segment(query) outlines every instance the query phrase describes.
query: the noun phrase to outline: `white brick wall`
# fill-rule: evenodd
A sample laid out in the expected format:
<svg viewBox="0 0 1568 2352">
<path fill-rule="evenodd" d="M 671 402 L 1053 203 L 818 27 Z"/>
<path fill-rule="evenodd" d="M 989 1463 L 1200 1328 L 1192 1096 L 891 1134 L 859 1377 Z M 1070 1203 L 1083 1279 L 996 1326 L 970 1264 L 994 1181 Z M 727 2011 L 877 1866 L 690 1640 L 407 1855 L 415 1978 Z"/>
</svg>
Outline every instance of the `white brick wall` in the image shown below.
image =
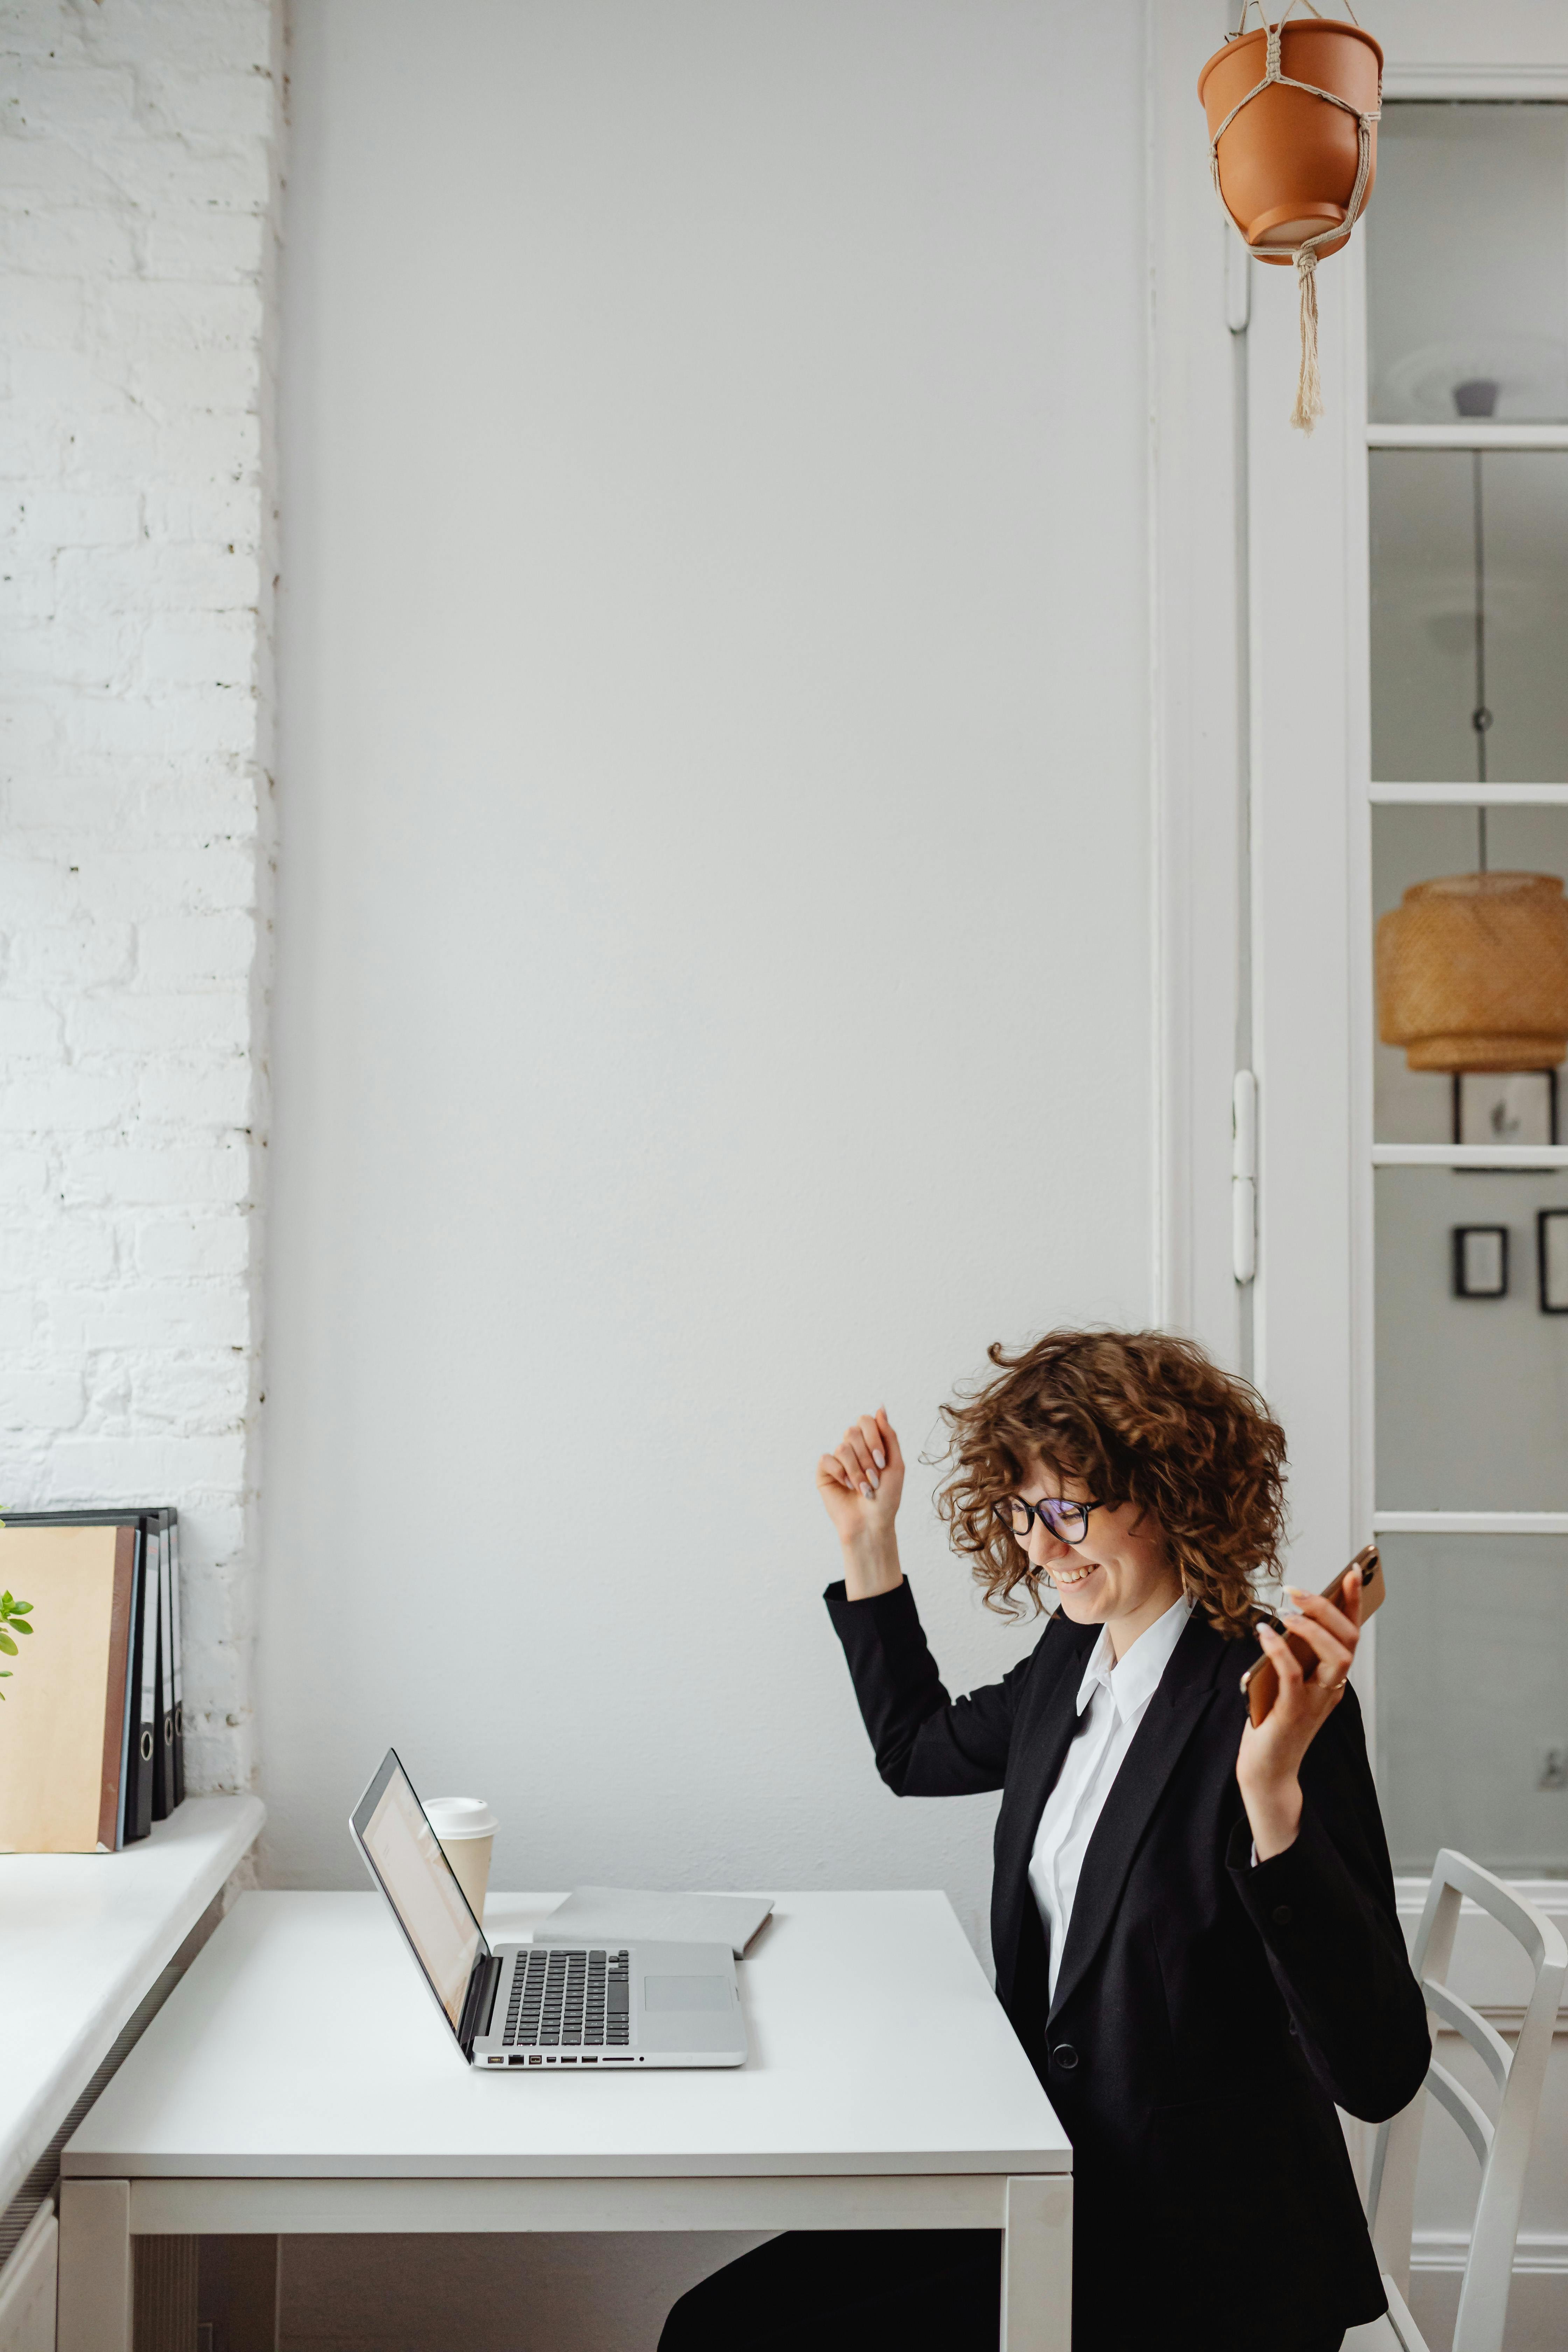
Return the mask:
<svg viewBox="0 0 1568 2352">
<path fill-rule="evenodd" d="M 278 0 L 2 0 L 3 131 L 0 134 L 0 1509 L 71 1501 L 172 1500 L 181 1507 L 185 1559 L 186 1703 L 195 1788 L 245 1786 L 252 1772 L 250 1678 L 260 1366 L 260 1214 L 267 1116 L 265 1042 L 272 863 L 271 626 L 274 576 L 274 295 L 283 79 Z"/>
</svg>

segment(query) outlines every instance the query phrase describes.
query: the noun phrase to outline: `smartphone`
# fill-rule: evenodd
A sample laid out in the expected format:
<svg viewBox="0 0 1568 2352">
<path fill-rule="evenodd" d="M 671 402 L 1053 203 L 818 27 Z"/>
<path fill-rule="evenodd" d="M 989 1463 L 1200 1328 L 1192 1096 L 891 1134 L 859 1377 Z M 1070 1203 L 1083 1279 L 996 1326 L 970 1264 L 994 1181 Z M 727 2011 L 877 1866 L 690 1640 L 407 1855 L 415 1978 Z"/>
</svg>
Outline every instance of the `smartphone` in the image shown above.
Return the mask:
<svg viewBox="0 0 1568 2352">
<path fill-rule="evenodd" d="M 1358 1569 L 1363 1578 L 1363 1594 L 1360 1622 L 1363 1625 L 1383 1601 L 1385 1584 L 1377 1544 L 1370 1541 L 1323 1591 L 1322 1598 L 1338 1606 L 1347 1577 Z M 1278 1670 L 1267 1656 L 1254 1664 L 1241 1679 L 1240 1687 L 1247 1696 L 1251 1724 L 1259 1726 L 1270 1711 L 1279 1689 Z M 1290 1649 L 1307 1678 L 1310 1679 L 1320 1660 L 1309 1643 L 1280 1626 Z"/>
</svg>

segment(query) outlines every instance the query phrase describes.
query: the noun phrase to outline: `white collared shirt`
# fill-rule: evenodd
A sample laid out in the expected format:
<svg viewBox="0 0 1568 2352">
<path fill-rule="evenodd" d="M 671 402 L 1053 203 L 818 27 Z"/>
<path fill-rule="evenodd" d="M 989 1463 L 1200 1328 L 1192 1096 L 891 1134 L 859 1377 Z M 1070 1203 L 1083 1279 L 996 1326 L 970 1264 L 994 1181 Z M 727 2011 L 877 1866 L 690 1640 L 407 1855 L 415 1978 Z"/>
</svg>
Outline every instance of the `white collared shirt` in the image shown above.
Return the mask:
<svg viewBox="0 0 1568 2352">
<path fill-rule="evenodd" d="M 1185 1627 L 1194 1602 L 1185 1594 L 1136 1639 L 1119 1664 L 1114 1658 L 1108 1632 L 1104 1629 L 1088 1661 L 1076 1699 L 1079 1723 L 1042 1814 L 1027 1874 L 1047 1937 L 1049 1951 L 1049 1996 L 1054 1997 L 1082 1864 L 1092 1832 L 1135 1734 Z"/>
</svg>

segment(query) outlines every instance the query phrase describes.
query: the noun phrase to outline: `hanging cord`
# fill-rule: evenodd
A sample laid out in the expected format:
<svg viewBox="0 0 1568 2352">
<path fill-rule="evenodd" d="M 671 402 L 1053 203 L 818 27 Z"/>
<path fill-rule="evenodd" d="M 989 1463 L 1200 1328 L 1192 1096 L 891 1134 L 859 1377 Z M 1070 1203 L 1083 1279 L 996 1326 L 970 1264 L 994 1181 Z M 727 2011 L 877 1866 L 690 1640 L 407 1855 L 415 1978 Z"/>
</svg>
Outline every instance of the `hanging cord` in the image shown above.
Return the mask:
<svg viewBox="0 0 1568 2352">
<path fill-rule="evenodd" d="M 1300 357 L 1296 397 L 1289 421 L 1292 426 L 1310 436 L 1323 410 L 1319 353 L 1319 317 L 1316 287 L 1316 252 L 1305 244 L 1295 254 L 1299 287 Z"/>
<path fill-rule="evenodd" d="M 1472 451 L 1472 494 L 1475 602 L 1474 632 L 1475 670 L 1475 704 L 1471 725 L 1476 735 L 1477 782 L 1483 786 L 1488 782 L 1488 735 L 1492 717 L 1487 703 L 1486 677 L 1486 590 L 1482 452 L 1479 449 Z M 1483 802 L 1479 808 L 1481 871 L 1486 871 L 1486 806 Z"/>
<path fill-rule="evenodd" d="M 1246 0 L 1239 25 L 1228 40 L 1240 39 L 1254 5 L 1266 37 L 1266 76 L 1229 110 L 1210 141 L 1211 177 L 1223 207 L 1246 243 L 1245 234 L 1225 198 L 1219 173 L 1218 142 L 1245 107 L 1272 86 L 1300 89 L 1355 116 L 1358 126 L 1358 169 L 1343 222 L 1303 241 L 1294 253 L 1300 292 L 1300 356 L 1296 399 L 1290 419 L 1291 425 L 1310 435 L 1323 411 L 1318 343 L 1318 309 L 1315 278 L 1319 246 L 1349 236 L 1364 206 L 1372 163 L 1372 131 L 1381 118 L 1381 79 L 1377 107 L 1364 113 L 1336 93 L 1284 75 L 1281 63 L 1281 33 L 1297 0 L 1290 0 L 1279 20 L 1268 25 L 1263 15 L 1263 0 Z M 1311 15 L 1321 19 L 1321 11 L 1307 0 Z"/>
</svg>

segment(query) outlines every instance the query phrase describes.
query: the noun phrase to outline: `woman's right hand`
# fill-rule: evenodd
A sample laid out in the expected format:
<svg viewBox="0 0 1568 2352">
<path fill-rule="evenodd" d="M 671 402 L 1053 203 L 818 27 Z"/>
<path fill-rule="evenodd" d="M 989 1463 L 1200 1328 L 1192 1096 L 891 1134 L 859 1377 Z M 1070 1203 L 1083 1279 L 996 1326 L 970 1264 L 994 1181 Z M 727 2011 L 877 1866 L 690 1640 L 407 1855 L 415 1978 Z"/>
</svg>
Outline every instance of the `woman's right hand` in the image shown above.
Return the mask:
<svg viewBox="0 0 1568 2352">
<path fill-rule="evenodd" d="M 894 1525 L 902 1490 L 905 1465 L 897 1436 L 883 1407 L 849 1425 L 837 1447 L 819 1457 L 816 1484 L 843 1548 L 847 1590 L 852 1601 L 894 1589 L 902 1580 Z"/>
</svg>

